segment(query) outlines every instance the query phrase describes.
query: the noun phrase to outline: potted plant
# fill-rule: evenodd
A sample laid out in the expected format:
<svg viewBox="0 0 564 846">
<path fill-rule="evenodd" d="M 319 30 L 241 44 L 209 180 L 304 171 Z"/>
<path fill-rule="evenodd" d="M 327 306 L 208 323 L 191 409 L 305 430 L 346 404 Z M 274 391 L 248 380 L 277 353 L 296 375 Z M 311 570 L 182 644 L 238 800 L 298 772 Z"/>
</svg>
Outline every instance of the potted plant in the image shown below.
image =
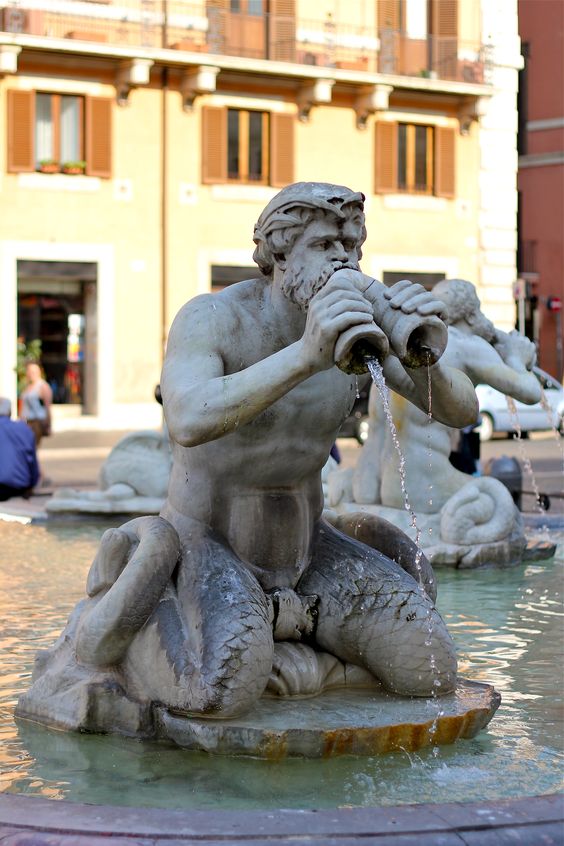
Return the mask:
<svg viewBox="0 0 564 846">
<path fill-rule="evenodd" d="M 45 173 L 56 173 L 60 171 L 60 163 L 53 159 L 43 159 L 38 162 L 38 168 L 40 172 Z"/>
<path fill-rule="evenodd" d="M 84 174 L 86 166 L 86 161 L 69 161 L 62 164 L 62 169 L 63 173 L 70 174 Z"/>
</svg>

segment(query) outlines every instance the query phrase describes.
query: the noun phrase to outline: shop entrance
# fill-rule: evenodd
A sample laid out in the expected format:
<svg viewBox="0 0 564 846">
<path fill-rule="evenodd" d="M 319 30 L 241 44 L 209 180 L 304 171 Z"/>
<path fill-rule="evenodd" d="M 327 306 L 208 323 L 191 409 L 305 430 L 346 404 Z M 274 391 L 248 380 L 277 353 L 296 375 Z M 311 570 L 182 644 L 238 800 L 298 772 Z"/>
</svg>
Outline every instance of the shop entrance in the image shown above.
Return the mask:
<svg viewBox="0 0 564 846">
<path fill-rule="evenodd" d="M 97 305 L 97 263 L 18 260 L 17 265 L 18 321 L 18 343 L 27 347 L 35 340 L 41 341 L 41 360 L 46 378 L 53 391 L 53 403 L 81 405 L 83 414 L 97 414 L 97 375 L 96 371 L 97 345 L 96 313 Z"/>
</svg>

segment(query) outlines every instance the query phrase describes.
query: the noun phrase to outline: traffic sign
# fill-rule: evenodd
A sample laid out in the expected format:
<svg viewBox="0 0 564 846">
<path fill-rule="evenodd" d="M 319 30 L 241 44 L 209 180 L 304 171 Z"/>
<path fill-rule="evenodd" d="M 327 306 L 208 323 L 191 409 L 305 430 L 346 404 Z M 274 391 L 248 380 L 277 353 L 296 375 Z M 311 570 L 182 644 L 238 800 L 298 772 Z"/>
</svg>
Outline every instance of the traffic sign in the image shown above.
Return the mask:
<svg viewBox="0 0 564 846">
<path fill-rule="evenodd" d="M 562 307 L 562 301 L 560 297 L 549 297 L 547 300 L 547 309 L 551 311 L 557 312 L 561 311 Z"/>
</svg>

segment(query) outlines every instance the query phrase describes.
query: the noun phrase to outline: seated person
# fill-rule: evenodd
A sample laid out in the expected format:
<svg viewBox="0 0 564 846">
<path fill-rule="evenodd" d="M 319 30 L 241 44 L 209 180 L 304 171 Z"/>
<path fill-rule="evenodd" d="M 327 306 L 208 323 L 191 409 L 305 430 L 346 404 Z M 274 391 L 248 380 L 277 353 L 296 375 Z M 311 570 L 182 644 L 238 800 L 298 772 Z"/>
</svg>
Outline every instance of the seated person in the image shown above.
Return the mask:
<svg viewBox="0 0 564 846">
<path fill-rule="evenodd" d="M 37 483 L 39 476 L 34 434 L 30 427 L 24 422 L 11 420 L 11 404 L 9 399 L 0 397 L 0 501 L 19 496 L 29 497 L 32 489 Z"/>
</svg>

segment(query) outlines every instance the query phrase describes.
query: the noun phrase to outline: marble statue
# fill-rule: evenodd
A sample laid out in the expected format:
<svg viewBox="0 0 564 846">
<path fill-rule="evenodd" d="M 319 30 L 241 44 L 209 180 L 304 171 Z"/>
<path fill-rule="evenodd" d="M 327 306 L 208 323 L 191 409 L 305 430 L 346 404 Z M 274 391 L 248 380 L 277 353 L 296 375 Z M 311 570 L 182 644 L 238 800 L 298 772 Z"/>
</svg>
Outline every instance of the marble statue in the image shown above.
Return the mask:
<svg viewBox="0 0 564 846">
<path fill-rule="evenodd" d="M 360 271 L 361 248 L 366 236 L 362 194 L 341 186 L 322 183 L 298 183 L 284 188 L 267 204 L 254 229 L 255 260 L 264 276 L 230 286 L 219 294 L 198 296 L 182 307 L 171 328 L 160 386 L 173 453 L 167 500 L 159 516 L 138 518 L 105 533 L 88 577 L 86 598 L 75 608 L 57 644 L 37 658 L 32 688 L 19 699 L 17 715 L 65 727 L 144 734 L 154 704 L 169 714 L 225 720 L 247 712 L 263 694 L 309 696 L 329 687 L 377 683 L 392 693 L 415 697 L 449 695 L 457 686 L 457 662 L 453 642 L 434 604 L 436 585 L 428 561 L 402 532 L 375 517 L 358 540 L 358 525 L 341 518 L 338 529 L 323 519 L 321 473 L 341 424 L 354 402 L 358 375 L 366 371 L 365 353 L 381 360 L 389 384 L 424 412 L 431 378 L 434 416 L 445 425 L 466 426 L 476 419 L 477 405 L 472 383 L 462 371 L 440 358 L 447 341 L 443 303 L 416 283 L 400 282 L 389 289 Z"/>
<path fill-rule="evenodd" d="M 427 414 L 394 392 L 389 399 L 401 450 L 405 457 L 407 498 L 416 515 L 421 534 L 421 544 L 434 564 L 442 563 L 465 567 L 488 563 L 514 563 L 520 560 L 526 543 L 519 512 L 505 486 L 489 476 L 473 477 L 456 469 L 449 461 L 454 431 L 434 416 L 430 422 Z M 485 383 L 522 402 L 531 404 L 540 401 L 541 387 L 532 370 L 536 358 L 535 345 L 516 331 L 506 333 L 496 328 L 482 312 L 474 285 L 467 280 L 453 279 L 437 283 L 432 293 L 446 304 L 448 318 L 448 345 L 440 361 L 467 374 L 474 385 Z M 405 496 L 397 470 L 398 461 L 378 391 L 373 386 L 369 401 L 370 433 L 356 467 L 347 474 L 332 473 L 327 482 L 329 507 L 355 511 L 375 505 L 377 513 L 404 529 L 410 524 L 405 508 Z"/>
<path fill-rule="evenodd" d="M 47 502 L 46 509 L 49 514 L 72 513 L 101 514 L 124 514 L 137 515 L 158 514 L 166 498 L 172 461 L 168 432 L 165 424 L 160 431 L 143 430 L 127 434 L 118 441 L 101 467 L 99 475 L 99 487 L 95 490 L 82 490 L 66 487 L 57 489 Z M 160 386 L 155 388 L 155 399 L 162 405 Z"/>
<path fill-rule="evenodd" d="M 99 487 L 94 490 L 83 490 L 65 487 L 57 489 L 45 505 L 48 514 L 72 513 L 95 514 L 158 514 L 165 502 L 172 460 L 167 432 L 144 430 L 126 435 L 118 441 L 101 468 L 99 476 Z"/>
</svg>

